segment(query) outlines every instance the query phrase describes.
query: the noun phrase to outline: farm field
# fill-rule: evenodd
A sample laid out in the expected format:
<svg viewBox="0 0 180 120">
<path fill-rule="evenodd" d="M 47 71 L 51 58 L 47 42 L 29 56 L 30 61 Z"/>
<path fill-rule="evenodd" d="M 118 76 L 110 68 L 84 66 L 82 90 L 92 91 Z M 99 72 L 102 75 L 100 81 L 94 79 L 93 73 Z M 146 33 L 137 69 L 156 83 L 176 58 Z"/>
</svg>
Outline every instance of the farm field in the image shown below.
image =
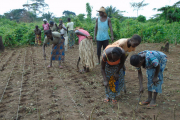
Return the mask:
<svg viewBox="0 0 180 120">
<path fill-rule="evenodd" d="M 51 46 L 47 47 L 46 50 L 47 60 L 43 59 L 42 47 L 36 47 L 32 46 L 17 48 L 6 49 L 3 53 L 0 54 L 0 120 L 58 120 L 124 120 L 154 120 L 155 117 L 158 120 L 173 120 L 174 116 L 178 120 L 180 117 L 180 74 L 179 76 L 180 68 L 180 45 L 173 46 L 171 43 L 170 48 L 170 52 L 165 54 L 168 56 L 167 68 L 164 73 L 163 93 L 157 96 L 157 107 L 151 109 L 147 109 L 146 106 L 138 106 L 138 110 L 134 111 L 136 109 L 139 97 L 139 84 L 138 75 L 136 69 L 129 64 L 129 56 L 126 61 L 126 74 L 125 78 L 127 91 L 126 95 L 122 92 L 118 98 L 118 102 L 115 106 L 110 103 L 104 103 L 103 100 L 105 97 L 104 87 L 102 84 L 103 79 L 101 74 L 100 65 L 98 65 L 90 72 L 81 74 L 77 72 L 76 66 L 79 54 L 78 44 L 74 49 L 68 49 L 65 55 L 65 61 L 63 70 L 58 68 L 58 62 L 53 62 L 53 68 L 48 68 Z M 145 50 L 160 50 L 160 47 L 164 44 L 156 43 L 144 43 L 138 46 L 135 53 Z M 144 81 L 143 85 L 145 89 L 140 101 L 147 99 L 147 80 L 145 72 L 143 68 L 143 75 Z M 94 45 L 95 50 L 96 52 L 96 45 Z"/>
</svg>

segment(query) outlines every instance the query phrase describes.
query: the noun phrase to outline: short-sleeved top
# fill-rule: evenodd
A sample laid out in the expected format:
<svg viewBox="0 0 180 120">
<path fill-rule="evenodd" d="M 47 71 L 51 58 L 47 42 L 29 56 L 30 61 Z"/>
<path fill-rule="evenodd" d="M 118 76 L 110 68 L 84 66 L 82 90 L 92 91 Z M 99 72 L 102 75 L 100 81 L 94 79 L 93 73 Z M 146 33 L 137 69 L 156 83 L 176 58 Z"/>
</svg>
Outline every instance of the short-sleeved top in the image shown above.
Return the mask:
<svg viewBox="0 0 180 120">
<path fill-rule="evenodd" d="M 150 69 L 154 67 L 157 67 L 158 66 L 160 62 L 163 57 L 167 57 L 165 54 L 159 51 L 152 51 L 147 50 L 143 51 L 137 54 L 141 55 L 145 54 L 145 69 Z M 138 70 L 141 68 L 136 68 Z"/>
<path fill-rule="evenodd" d="M 87 31 L 82 29 L 79 29 L 77 30 L 88 36 L 90 36 L 90 35 Z M 80 43 L 82 40 L 86 38 L 86 36 L 78 35 L 77 35 L 79 39 L 78 43 Z"/>
<path fill-rule="evenodd" d="M 134 50 L 136 49 L 132 47 L 132 46 L 128 48 L 127 43 L 129 38 L 124 38 L 120 39 L 113 43 L 112 45 L 117 45 L 122 48 L 124 49 L 122 50 L 126 51 L 124 52 L 128 54 L 128 52 L 136 51 Z"/>
<path fill-rule="evenodd" d="M 45 37 L 44 42 L 46 45 L 47 43 L 54 44 L 58 44 L 60 42 L 61 38 L 61 37 L 60 33 L 55 31 L 56 32 L 52 32 L 53 40 L 47 38 L 47 36 Z"/>
<path fill-rule="evenodd" d="M 49 23 L 44 24 L 42 25 L 44 29 L 45 30 L 49 30 Z"/>
<path fill-rule="evenodd" d="M 38 30 L 35 29 L 35 31 L 34 29 L 35 35 L 40 35 L 41 33 L 41 31 L 38 27 Z"/>
<path fill-rule="evenodd" d="M 50 29 L 53 33 L 53 31 L 57 31 L 57 26 L 56 28 L 55 22 L 51 28 L 50 26 Z"/>
<path fill-rule="evenodd" d="M 108 32 L 109 27 L 108 23 L 108 19 L 110 18 L 107 17 L 106 21 L 102 22 L 101 21 L 99 16 L 98 21 L 98 27 L 96 40 L 99 41 L 109 40 L 110 38 Z"/>
<path fill-rule="evenodd" d="M 75 29 L 74 28 L 74 23 L 73 22 L 69 22 L 68 24 L 67 22 L 68 31 Z"/>
<path fill-rule="evenodd" d="M 66 37 L 67 35 L 67 31 L 62 28 L 60 31 L 60 34 L 64 34 L 63 37 Z"/>
</svg>

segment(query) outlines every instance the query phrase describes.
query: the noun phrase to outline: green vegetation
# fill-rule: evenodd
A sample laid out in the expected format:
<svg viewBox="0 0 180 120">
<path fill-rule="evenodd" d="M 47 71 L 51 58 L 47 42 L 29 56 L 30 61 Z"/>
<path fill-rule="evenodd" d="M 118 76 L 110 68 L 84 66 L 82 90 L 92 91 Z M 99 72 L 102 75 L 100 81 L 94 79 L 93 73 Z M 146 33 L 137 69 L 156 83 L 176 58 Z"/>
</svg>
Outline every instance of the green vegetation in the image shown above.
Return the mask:
<svg viewBox="0 0 180 120">
<path fill-rule="evenodd" d="M 143 16 L 141 15 L 136 18 L 131 18 L 123 17 L 120 11 L 115 8 L 111 7 L 113 6 L 106 7 L 109 15 L 110 15 L 112 23 L 114 35 L 114 39 L 117 40 L 121 38 L 128 38 L 132 36 L 133 34 L 137 34 L 141 36 L 144 43 L 145 42 L 156 42 L 156 43 L 168 41 L 171 43 L 180 43 L 180 31 L 179 13 L 180 15 L 179 1 L 172 6 L 168 6 L 157 9 L 158 11 L 162 11 L 162 13 L 161 14 L 157 14 L 155 18 L 152 18 L 148 20 Z M 44 38 L 44 35 L 42 26 L 43 22 L 42 19 L 46 16 L 44 15 L 48 16 L 48 20 L 52 20 L 52 13 L 49 12 L 38 18 L 32 15 L 34 15 L 35 14 L 25 11 L 27 10 L 20 9 L 22 10 L 13 10 L 10 12 L 0 16 L 0 34 L 3 38 L 3 42 L 5 46 L 11 46 L 11 47 L 15 46 L 26 45 L 26 44 L 33 45 L 35 37 L 34 32 L 35 27 L 37 24 L 42 31 L 42 35 L 41 38 L 43 42 Z M 81 14 L 77 15 L 73 12 L 69 11 L 65 11 L 63 12 L 65 16 L 59 18 L 54 18 L 54 21 L 58 24 L 60 18 L 65 22 L 66 22 L 68 17 L 70 17 L 75 24 L 74 28 L 78 26 L 83 28 L 89 32 L 91 36 L 94 36 L 94 32 L 95 22 L 96 18 L 92 18 L 91 15 L 92 8 L 88 2 L 86 5 L 87 18 L 85 18 L 85 14 Z M 22 18 L 26 18 L 29 13 L 29 17 L 31 17 L 31 21 L 26 21 Z M 25 14 L 18 14 L 19 12 L 23 13 Z M 19 16 L 19 15 L 23 15 L 24 16 Z"/>
</svg>

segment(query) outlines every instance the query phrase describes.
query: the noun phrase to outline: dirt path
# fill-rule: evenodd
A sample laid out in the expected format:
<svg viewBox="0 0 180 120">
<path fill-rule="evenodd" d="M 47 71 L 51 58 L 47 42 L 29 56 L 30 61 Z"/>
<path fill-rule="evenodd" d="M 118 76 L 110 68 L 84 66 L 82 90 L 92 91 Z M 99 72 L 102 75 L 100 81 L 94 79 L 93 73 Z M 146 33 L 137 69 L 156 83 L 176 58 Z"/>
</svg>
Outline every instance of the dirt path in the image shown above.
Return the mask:
<svg viewBox="0 0 180 120">
<path fill-rule="evenodd" d="M 163 93 L 158 96 L 157 100 L 158 106 L 152 109 L 148 109 L 142 106 L 138 106 L 137 112 L 134 112 L 138 101 L 138 89 L 139 89 L 137 72 L 134 67 L 130 66 L 129 61 L 129 56 L 126 62 L 126 74 L 125 78 L 127 90 L 127 94 L 122 93 L 118 98 L 118 104 L 114 106 L 110 103 L 106 104 L 102 102 L 105 96 L 104 87 L 102 84 L 102 76 L 100 70 L 100 65 L 96 66 L 90 73 L 79 74 L 76 70 L 76 64 L 78 57 L 78 45 L 73 49 L 69 49 L 65 58 L 64 69 L 58 69 L 58 62 L 53 62 L 53 68 L 48 68 L 51 46 L 47 48 L 47 60 L 43 60 L 41 47 L 31 47 L 10 49 L 6 49 L 4 53 L 0 54 L 0 120 L 33 120 L 60 120 L 64 119 L 71 120 L 88 120 L 91 115 L 93 120 L 129 120 L 133 119 L 140 120 L 154 120 L 154 117 L 158 117 L 158 120 L 173 120 L 175 115 L 176 119 L 180 118 L 180 101 L 179 97 L 180 93 L 180 81 L 179 83 L 180 75 L 179 76 L 180 68 L 180 46 L 176 46 L 170 45 L 170 53 L 167 53 L 168 58 L 167 69 L 164 73 Z M 136 53 L 145 49 L 152 50 L 158 50 L 162 44 L 141 44 L 137 49 Z M 145 90 L 140 100 L 145 100 L 147 96 L 147 81 L 145 73 L 143 69 L 144 86 Z"/>
</svg>

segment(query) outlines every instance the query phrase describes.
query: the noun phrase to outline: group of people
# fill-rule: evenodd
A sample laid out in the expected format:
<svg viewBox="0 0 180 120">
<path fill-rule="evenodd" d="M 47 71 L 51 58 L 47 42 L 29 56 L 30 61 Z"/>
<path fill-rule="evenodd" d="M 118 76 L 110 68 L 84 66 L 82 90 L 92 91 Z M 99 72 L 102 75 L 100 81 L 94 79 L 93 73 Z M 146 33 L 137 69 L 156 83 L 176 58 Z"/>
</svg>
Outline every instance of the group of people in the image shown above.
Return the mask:
<svg viewBox="0 0 180 120">
<path fill-rule="evenodd" d="M 73 21 L 72 23 L 69 17 L 68 20 L 67 29 L 61 20 L 59 25 L 60 33 L 52 30 L 47 30 L 47 25 L 43 25 L 45 32 L 44 32 L 46 36 L 43 45 L 43 49 L 44 57 L 46 56 L 45 51 L 45 47 L 47 43 L 52 44 L 52 49 L 50 61 L 50 65 L 47 67 L 52 67 L 52 60 L 59 60 L 59 67 L 62 68 L 61 62 L 64 62 L 65 54 L 64 48 L 65 36 L 65 32 L 68 32 L 69 36 L 69 47 L 73 49 L 74 42 L 73 38 L 75 33 L 79 39 L 78 44 L 79 42 L 79 57 L 77 63 L 77 68 L 80 73 L 87 72 L 93 69 L 96 65 L 101 64 L 101 71 L 103 78 L 103 83 L 105 87 L 105 91 L 106 97 L 103 102 L 108 102 L 112 101 L 113 105 L 117 103 L 116 97 L 120 94 L 121 91 L 125 91 L 124 87 L 125 83 L 124 80 L 125 72 L 126 68 L 124 64 L 130 52 L 135 51 L 135 49 L 141 42 L 141 37 L 135 34 L 130 38 L 123 38 L 118 40 L 114 43 L 113 31 L 110 18 L 108 18 L 104 7 L 101 7 L 99 11 L 99 16 L 96 20 L 94 35 L 94 39 L 97 43 L 97 53 L 98 63 L 96 63 L 93 44 L 92 37 L 87 31 L 80 27 L 73 28 Z M 139 90 L 142 95 L 143 91 L 143 80 L 141 68 L 145 68 L 146 70 L 148 81 L 147 88 L 148 86 L 148 96 L 147 100 L 139 102 L 140 105 L 146 105 L 149 107 L 156 107 L 156 98 L 158 93 L 162 93 L 163 74 L 166 64 L 167 60 L 167 56 L 163 53 L 159 51 L 150 50 L 146 50 L 141 52 L 130 57 L 130 64 L 137 68 L 140 88 Z M 109 38 L 108 29 L 110 28 L 112 44 L 109 44 L 110 36 Z M 83 69 L 81 71 L 79 68 L 79 61 L 83 65 Z M 103 45 L 103 53 L 100 52 Z M 155 94 L 152 96 L 153 92 Z M 99 57 L 102 56 L 102 58 Z"/>
</svg>

